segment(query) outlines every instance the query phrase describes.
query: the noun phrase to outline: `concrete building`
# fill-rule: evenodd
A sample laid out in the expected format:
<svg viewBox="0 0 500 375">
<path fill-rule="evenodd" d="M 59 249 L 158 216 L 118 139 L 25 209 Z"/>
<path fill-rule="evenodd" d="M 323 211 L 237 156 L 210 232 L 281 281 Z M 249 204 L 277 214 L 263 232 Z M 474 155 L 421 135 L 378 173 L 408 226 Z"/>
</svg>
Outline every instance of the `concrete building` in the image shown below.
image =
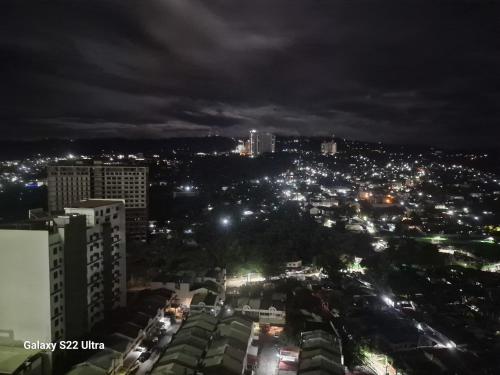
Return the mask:
<svg viewBox="0 0 500 375">
<path fill-rule="evenodd" d="M 337 145 L 334 139 L 334 135 L 332 135 L 331 141 L 326 141 L 321 143 L 321 153 L 324 155 L 335 155 L 337 152 Z"/>
<path fill-rule="evenodd" d="M 337 152 L 337 145 L 335 141 L 333 140 L 329 142 L 325 142 L 321 143 L 321 153 L 324 155 L 335 155 Z"/>
<path fill-rule="evenodd" d="M 59 212 L 77 202 L 84 199 L 124 199 L 126 209 L 127 237 L 131 240 L 146 240 L 148 223 L 148 183 L 149 167 L 134 165 L 110 165 L 97 162 L 78 161 L 70 165 L 59 164 L 48 167 L 48 208 L 51 213 Z"/>
<path fill-rule="evenodd" d="M 40 209 L 30 212 L 30 222 L 8 225 L 0 231 L 0 242 L 2 246 L 0 253 L 0 300 L 2 304 L 0 311 L 0 337 L 12 340 L 25 340 L 47 342 L 80 337 L 86 333 L 110 311 L 126 304 L 125 235 L 124 202 L 115 200 L 88 200 L 66 209 L 66 214 L 53 217 L 44 216 Z"/>
<path fill-rule="evenodd" d="M 78 202 L 71 207 L 65 208 L 65 213 L 82 215 L 86 216 L 86 239 L 86 252 L 87 276 L 89 307 L 89 320 L 95 314 L 91 311 L 102 311 L 100 307 L 104 307 L 104 311 L 126 306 L 126 251 L 125 204 L 124 200 L 89 199 Z"/>
<path fill-rule="evenodd" d="M 39 340 L 43 342 L 51 342 L 65 337 L 64 286 L 64 258 L 63 243 L 56 224 L 51 220 L 43 222 L 20 224 L 9 229 L 0 229 L 0 243 L 2 244 L 0 254 L 0 299 L 2 307 L 0 309 L 0 336 L 12 340 Z M 68 228 L 73 227 L 73 223 L 68 223 Z"/>
<path fill-rule="evenodd" d="M 250 155 L 253 157 L 266 153 L 275 153 L 275 142 L 276 136 L 270 133 L 262 133 L 255 130 L 250 130 L 250 143 L 249 147 L 250 151 Z"/>
<path fill-rule="evenodd" d="M 0 375 L 52 375 L 52 362 L 50 354 L 40 350 L 25 349 L 22 342 L 6 340 L 0 339 Z"/>
</svg>

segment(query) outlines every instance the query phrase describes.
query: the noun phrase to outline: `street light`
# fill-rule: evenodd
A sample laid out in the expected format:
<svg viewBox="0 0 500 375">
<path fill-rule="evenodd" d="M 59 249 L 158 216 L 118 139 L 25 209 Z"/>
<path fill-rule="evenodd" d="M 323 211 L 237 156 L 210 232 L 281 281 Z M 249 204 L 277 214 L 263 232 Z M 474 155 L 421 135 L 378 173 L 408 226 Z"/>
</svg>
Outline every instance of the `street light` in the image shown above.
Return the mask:
<svg viewBox="0 0 500 375">
<path fill-rule="evenodd" d="M 221 220 L 221 224 L 226 227 L 230 225 L 230 219 L 227 217 L 223 217 Z"/>
</svg>

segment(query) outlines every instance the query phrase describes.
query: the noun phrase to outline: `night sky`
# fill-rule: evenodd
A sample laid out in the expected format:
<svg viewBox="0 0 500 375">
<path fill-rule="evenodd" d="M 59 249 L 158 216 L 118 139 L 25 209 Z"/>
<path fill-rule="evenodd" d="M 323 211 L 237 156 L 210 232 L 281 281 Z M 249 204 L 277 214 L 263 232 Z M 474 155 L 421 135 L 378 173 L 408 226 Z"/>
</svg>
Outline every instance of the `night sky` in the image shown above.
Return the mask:
<svg viewBox="0 0 500 375">
<path fill-rule="evenodd" d="M 214 131 L 227 136 L 244 135 L 251 127 L 287 135 L 335 135 L 359 140 L 430 144 L 442 146 L 476 146 L 494 147 L 500 145 L 500 1 L 379 0 L 354 1 L 288 0 L 191 0 L 39 1 L 3 0 L 0 6 L 0 122 L 2 138 L 25 139 L 45 137 L 143 137 L 202 136 Z"/>
</svg>

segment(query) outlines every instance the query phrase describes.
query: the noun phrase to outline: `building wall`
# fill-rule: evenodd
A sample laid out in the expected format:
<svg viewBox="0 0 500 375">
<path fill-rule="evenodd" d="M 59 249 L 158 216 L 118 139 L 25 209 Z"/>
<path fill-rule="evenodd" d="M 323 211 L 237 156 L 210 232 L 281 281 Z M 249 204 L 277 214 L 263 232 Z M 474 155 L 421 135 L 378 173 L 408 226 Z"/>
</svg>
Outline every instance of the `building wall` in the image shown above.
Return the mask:
<svg viewBox="0 0 500 375">
<path fill-rule="evenodd" d="M 337 146 L 336 142 L 332 141 L 330 142 L 325 142 L 321 144 L 321 152 L 326 155 L 333 155 L 337 153 Z"/>
<path fill-rule="evenodd" d="M 63 227 L 59 229 L 64 242 L 64 259 L 65 277 L 64 281 L 66 322 L 66 337 L 70 339 L 81 338 L 89 329 L 86 298 L 87 298 L 87 236 L 86 219 L 83 215 L 69 217 L 67 222 Z"/>
<path fill-rule="evenodd" d="M 127 235 L 129 239 L 140 240 L 146 240 L 147 234 L 149 200 L 148 195 L 148 179 L 149 171 L 148 167 L 132 166 L 99 165 L 83 166 L 66 166 L 58 165 L 48 167 L 48 207 L 51 212 L 62 210 L 81 200 L 90 198 L 109 199 L 124 199 L 127 212 L 126 218 L 127 222 Z"/>
<path fill-rule="evenodd" d="M 250 133 L 250 152 L 252 156 L 256 156 L 260 155 L 264 153 L 275 153 L 275 136 L 270 133 L 261 133 L 257 131 L 252 130 Z"/>
<path fill-rule="evenodd" d="M 103 236 L 100 225 L 97 225 L 87 228 L 87 249 L 86 276 L 87 294 L 86 298 L 88 323 L 89 327 L 93 327 L 95 324 L 104 319 L 104 282 L 102 273 L 103 269 L 104 250 L 103 241 Z"/>
<path fill-rule="evenodd" d="M 88 229 L 87 238 L 87 272 L 89 287 L 88 293 L 89 313 L 89 319 L 95 316 L 94 321 L 105 310 L 126 306 L 126 235 L 125 210 L 122 202 L 110 201 L 109 205 L 92 208 L 82 208 L 76 207 L 66 208 L 66 213 L 78 213 L 86 216 Z M 111 306 L 107 309 L 104 302 L 111 297 Z M 90 323 L 94 325 L 96 321 Z"/>
<path fill-rule="evenodd" d="M 57 338 L 56 332 L 60 337 L 64 337 L 64 312 L 63 273 L 62 269 L 63 259 L 62 243 L 58 234 L 52 234 L 45 230 L 7 230 L 0 230 L 1 255 L 0 266 L 0 335 L 17 340 L 37 340 L 49 342 Z"/>
<path fill-rule="evenodd" d="M 61 210 L 65 207 L 72 205 L 73 203 L 92 196 L 91 187 L 92 189 L 91 172 L 91 167 L 87 166 L 48 166 L 48 207 L 50 212 Z"/>
</svg>

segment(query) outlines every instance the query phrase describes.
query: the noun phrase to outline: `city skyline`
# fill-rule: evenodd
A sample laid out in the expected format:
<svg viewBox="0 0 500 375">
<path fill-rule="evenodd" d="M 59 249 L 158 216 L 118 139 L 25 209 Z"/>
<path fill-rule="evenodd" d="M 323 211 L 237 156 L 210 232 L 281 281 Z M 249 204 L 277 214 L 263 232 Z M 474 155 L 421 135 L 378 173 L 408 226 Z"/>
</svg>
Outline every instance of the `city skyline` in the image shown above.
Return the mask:
<svg viewBox="0 0 500 375">
<path fill-rule="evenodd" d="M 358 6 L 341 1 L 317 2 L 211 2 L 170 0 L 138 4 L 128 1 L 92 1 L 66 6 L 56 3 L 25 4 L 12 1 L 6 2 L 0 46 L 2 52 L 0 125 L 4 139 L 136 137 L 143 138 L 164 138 L 180 136 L 203 136 L 211 132 L 226 136 L 242 136 L 251 128 L 283 135 L 326 136 L 334 129 L 340 138 L 457 147 L 475 146 L 494 147 L 498 145 L 499 85 L 498 13 L 499 3 L 488 1 L 469 2 L 393 1 L 372 1 Z"/>
<path fill-rule="evenodd" d="M 0 12 L 0 342 L 0 375 L 441 375 L 500 374 L 500 24 L 500 1 L 490 0 L 230 0 L 135 0 L 35 1 L 4 0 Z"/>
</svg>

